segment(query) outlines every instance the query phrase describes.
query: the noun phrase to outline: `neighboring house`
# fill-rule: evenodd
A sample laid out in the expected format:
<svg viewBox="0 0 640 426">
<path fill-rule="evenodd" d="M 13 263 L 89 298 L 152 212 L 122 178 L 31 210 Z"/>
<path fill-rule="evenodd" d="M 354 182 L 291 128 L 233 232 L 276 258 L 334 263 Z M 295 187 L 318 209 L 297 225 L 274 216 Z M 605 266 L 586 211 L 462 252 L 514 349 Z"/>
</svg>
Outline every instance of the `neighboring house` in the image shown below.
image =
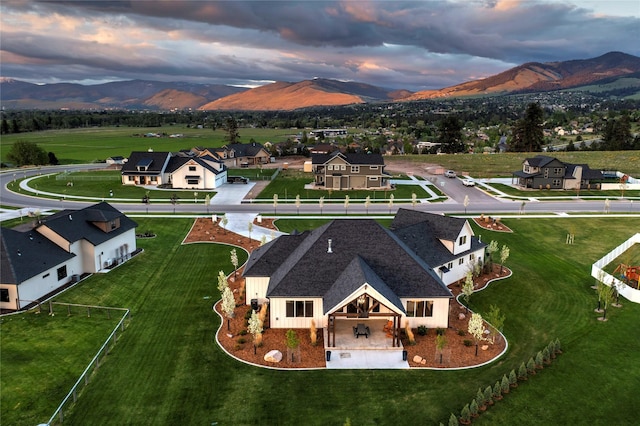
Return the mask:
<svg viewBox="0 0 640 426">
<path fill-rule="evenodd" d="M 383 156 L 379 154 L 349 153 L 342 153 L 337 151 L 330 154 L 316 154 L 312 155 L 312 169 L 315 176 L 315 185 L 326 189 L 339 190 L 362 189 L 375 189 L 388 188 L 390 185 L 390 176 L 383 171 L 385 166 Z"/>
<path fill-rule="evenodd" d="M 602 172 L 590 169 L 588 165 L 584 164 L 573 164 L 565 163 L 553 157 L 540 155 L 530 158 L 526 158 L 523 162 L 522 170 L 513 173 L 515 183 L 524 188 L 545 189 L 599 189 L 601 183 L 592 181 L 603 179 Z"/>
<path fill-rule="evenodd" d="M 271 155 L 260 143 L 254 142 L 245 144 L 239 143 L 226 145 L 220 148 L 203 148 L 197 147 L 192 150 L 199 156 L 209 156 L 221 160 L 228 167 L 239 167 L 253 165 L 265 164 L 269 163 Z"/>
<path fill-rule="evenodd" d="M 166 185 L 176 189 L 216 189 L 227 182 L 227 169 L 223 162 L 214 157 L 208 155 L 196 156 L 190 152 L 179 152 L 175 153 L 167 152 L 149 152 L 140 151 L 131 153 L 129 160 L 121 169 L 122 181 L 123 185 L 151 185 L 155 186 Z"/>
<path fill-rule="evenodd" d="M 125 158 L 121 156 L 113 156 L 106 159 L 106 164 L 111 165 L 121 165 L 125 163 Z"/>
<path fill-rule="evenodd" d="M 77 281 L 81 275 L 92 273 L 114 266 L 128 260 L 136 250 L 136 240 L 135 231 L 137 224 L 105 201 L 81 210 L 65 210 L 41 220 L 34 228 L 24 231 L 2 228 L 1 239 L 0 310 L 16 310 L 24 308 L 71 283 Z"/>
<path fill-rule="evenodd" d="M 336 321 L 345 321 L 381 318 L 394 321 L 394 328 L 404 327 L 408 321 L 411 327 L 423 325 L 430 328 L 448 328 L 449 302 L 453 296 L 442 277 L 453 283 L 453 276 L 463 278 L 475 259 L 484 260 L 484 245 L 477 240 L 466 220 L 400 209 L 394 221 L 395 228 L 386 229 L 372 219 L 345 219 L 335 220 L 316 229 L 299 234 L 283 235 L 251 252 L 243 273 L 246 280 L 246 303 L 250 304 L 253 298 L 260 303 L 268 301 L 270 308 L 270 326 L 274 328 L 309 328 L 313 319 L 317 327 L 326 327 L 331 337 Z M 447 263 L 454 263 L 446 272 Z"/>
</svg>

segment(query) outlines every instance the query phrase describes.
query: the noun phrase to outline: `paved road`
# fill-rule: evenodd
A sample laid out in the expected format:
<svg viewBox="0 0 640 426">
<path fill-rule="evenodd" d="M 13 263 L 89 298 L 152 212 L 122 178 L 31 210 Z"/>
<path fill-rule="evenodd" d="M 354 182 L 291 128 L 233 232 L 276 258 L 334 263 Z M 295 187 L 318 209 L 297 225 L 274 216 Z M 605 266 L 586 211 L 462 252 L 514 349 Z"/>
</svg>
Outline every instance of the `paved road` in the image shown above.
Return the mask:
<svg viewBox="0 0 640 426">
<path fill-rule="evenodd" d="M 226 185 L 220 189 L 209 205 L 191 203 L 172 205 L 168 202 L 161 204 L 157 203 L 143 204 L 118 202 L 117 198 L 107 200 L 119 210 L 129 214 L 141 213 L 191 213 L 199 215 L 207 215 L 213 213 L 261 213 L 265 215 L 292 214 L 306 214 L 341 215 L 347 213 L 351 215 L 384 215 L 394 213 L 399 207 L 412 208 L 423 211 L 459 214 L 469 213 L 480 214 L 508 213 L 519 214 L 522 208 L 522 201 L 517 201 L 494 198 L 477 188 L 463 186 L 460 180 L 434 176 L 434 184 L 451 198 L 445 202 L 419 203 L 414 207 L 406 203 L 402 204 L 395 202 L 391 207 L 388 203 L 380 204 L 371 203 L 368 208 L 362 203 L 351 202 L 346 210 L 342 202 L 335 204 L 325 202 L 321 210 L 318 203 L 306 204 L 296 207 L 293 199 L 286 200 L 280 199 L 275 207 L 272 202 L 264 203 L 252 202 L 244 198 L 253 188 L 252 184 L 245 185 L 241 184 Z M 74 201 L 66 201 L 21 195 L 8 190 L 6 185 L 20 178 L 75 169 L 88 169 L 105 167 L 101 164 L 71 166 L 53 166 L 27 170 L 5 172 L 0 174 L 0 204 L 35 210 L 59 210 L 65 208 L 76 209 L 81 208 L 100 200 Z M 525 213 L 546 213 L 559 214 L 587 212 L 604 213 L 606 209 L 610 213 L 635 212 L 640 214 L 640 200 L 636 201 L 625 200 L 610 200 L 607 208 L 603 200 L 588 201 L 582 200 L 527 202 L 524 208 Z M 466 209 L 463 202 L 465 195 L 469 197 L 469 203 Z"/>
</svg>

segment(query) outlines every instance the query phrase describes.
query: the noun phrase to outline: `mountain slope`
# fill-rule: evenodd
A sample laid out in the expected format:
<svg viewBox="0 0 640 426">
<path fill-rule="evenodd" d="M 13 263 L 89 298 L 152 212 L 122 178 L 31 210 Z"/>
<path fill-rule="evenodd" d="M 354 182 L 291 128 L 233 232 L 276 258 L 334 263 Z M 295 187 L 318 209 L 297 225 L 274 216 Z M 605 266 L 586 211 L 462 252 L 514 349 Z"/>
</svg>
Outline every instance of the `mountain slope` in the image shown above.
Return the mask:
<svg viewBox="0 0 640 426">
<path fill-rule="evenodd" d="M 511 93 L 546 91 L 571 88 L 587 85 L 602 79 L 629 74 L 640 71 L 640 58 L 619 52 L 611 52 L 596 58 L 548 63 L 527 63 L 488 78 L 464 83 L 439 90 L 423 91 L 417 92 L 404 99 L 409 101 L 445 97 L 455 97 L 485 95 L 497 95 Z"/>
<path fill-rule="evenodd" d="M 200 110 L 290 110 L 308 107 L 346 105 L 377 101 L 390 101 L 406 95 L 406 91 L 391 91 L 362 83 L 348 82 L 342 82 L 337 80 L 319 79 L 313 79 L 296 83 L 278 82 L 252 89 L 245 92 L 222 98 L 202 106 Z"/>
</svg>

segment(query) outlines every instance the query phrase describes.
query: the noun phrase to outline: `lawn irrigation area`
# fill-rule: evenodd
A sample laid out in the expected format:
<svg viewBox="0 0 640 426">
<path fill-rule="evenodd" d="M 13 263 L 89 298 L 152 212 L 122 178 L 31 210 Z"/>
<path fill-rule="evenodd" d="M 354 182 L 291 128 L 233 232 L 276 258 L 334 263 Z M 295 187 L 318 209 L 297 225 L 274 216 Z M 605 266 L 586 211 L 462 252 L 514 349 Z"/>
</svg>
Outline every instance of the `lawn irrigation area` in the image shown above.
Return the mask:
<svg viewBox="0 0 640 426">
<path fill-rule="evenodd" d="M 136 218 L 141 231 L 152 230 L 156 237 L 137 241 L 145 252 L 107 274 L 97 274 L 54 298 L 55 302 L 131 309 L 131 319 L 64 417 L 64 424 L 77 425 L 219 424 L 242 425 L 267 424 L 343 425 L 348 418 L 353 425 L 444 424 L 476 395 L 477 390 L 492 384 L 557 337 L 561 340 L 564 353 L 548 367 L 525 382 L 473 422 L 488 425 L 539 424 L 636 424 L 636 404 L 640 367 L 636 361 L 640 346 L 637 322 L 640 317 L 640 306 L 623 300 L 621 308 L 610 308 L 606 322 L 598 321 L 597 300 L 590 271 L 592 263 L 640 229 L 639 218 L 520 218 L 503 220 L 515 232 L 507 234 L 473 228 L 487 242 L 493 240 L 511 249 L 506 265 L 513 271 L 513 276 L 471 296 L 470 309 L 484 314 L 495 304 L 506 317 L 504 333 L 509 341 L 509 352 L 490 365 L 463 371 L 397 370 L 344 370 L 276 371 L 246 365 L 227 356 L 213 339 L 221 319 L 210 309 L 219 296 L 216 288 L 218 271 L 232 272 L 229 246 L 208 243 L 181 245 L 192 223 L 192 219 Z M 116 325 L 118 319 L 61 309 L 55 316 L 33 311 L 2 318 L 0 324 L 2 351 L 0 370 L 2 424 L 33 425 L 47 421 Z M 296 229 L 318 226 L 314 221 L 301 220 Z M 564 244 L 568 233 L 574 234 L 574 244 Z M 241 264 L 248 254 L 238 250 Z"/>
</svg>

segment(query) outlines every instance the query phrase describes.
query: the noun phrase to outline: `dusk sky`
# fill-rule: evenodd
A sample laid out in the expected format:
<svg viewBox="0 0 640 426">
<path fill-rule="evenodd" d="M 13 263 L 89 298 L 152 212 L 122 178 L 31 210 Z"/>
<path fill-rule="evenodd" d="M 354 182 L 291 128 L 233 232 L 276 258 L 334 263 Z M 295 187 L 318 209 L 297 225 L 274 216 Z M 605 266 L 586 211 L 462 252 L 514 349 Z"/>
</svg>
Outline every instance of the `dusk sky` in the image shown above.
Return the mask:
<svg viewBox="0 0 640 426">
<path fill-rule="evenodd" d="M 640 0 L 562 1 L 524 0 L 374 1 L 360 0 L 340 1 L 55 1 L 2 0 L 0 4 L 0 76 L 38 83 L 70 82 L 88 84 L 137 79 L 223 84 L 253 87 L 277 81 L 295 82 L 318 77 L 361 82 L 387 88 L 413 90 L 437 89 L 493 75 L 526 62 L 548 62 L 592 58 L 614 50 L 640 56 Z"/>
</svg>

